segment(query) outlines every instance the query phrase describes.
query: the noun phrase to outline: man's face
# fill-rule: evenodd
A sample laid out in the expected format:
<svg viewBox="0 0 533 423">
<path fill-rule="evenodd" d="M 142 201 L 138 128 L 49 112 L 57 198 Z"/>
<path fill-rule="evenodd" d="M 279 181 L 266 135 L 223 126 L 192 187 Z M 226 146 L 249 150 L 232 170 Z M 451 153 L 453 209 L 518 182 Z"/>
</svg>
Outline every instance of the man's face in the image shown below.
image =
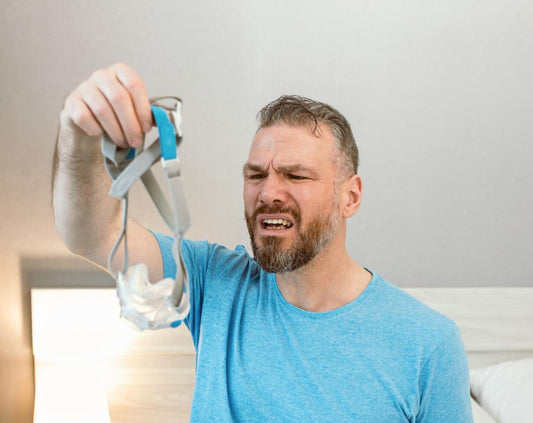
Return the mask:
<svg viewBox="0 0 533 423">
<path fill-rule="evenodd" d="M 336 190 L 335 140 L 328 127 L 321 127 L 322 135 L 318 138 L 306 127 L 295 127 L 281 124 L 261 129 L 255 136 L 247 162 L 244 167 L 244 195 L 245 215 L 254 254 L 260 265 L 268 272 L 281 273 L 292 271 L 308 264 L 337 233 L 341 219 L 338 197 Z"/>
</svg>

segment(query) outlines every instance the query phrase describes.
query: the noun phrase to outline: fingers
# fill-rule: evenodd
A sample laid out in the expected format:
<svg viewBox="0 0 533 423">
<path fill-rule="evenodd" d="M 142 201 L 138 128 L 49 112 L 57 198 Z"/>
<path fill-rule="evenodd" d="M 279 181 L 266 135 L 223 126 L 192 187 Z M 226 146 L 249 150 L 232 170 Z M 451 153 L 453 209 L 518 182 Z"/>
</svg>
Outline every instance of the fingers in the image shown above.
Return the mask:
<svg viewBox="0 0 533 423">
<path fill-rule="evenodd" d="M 145 85 L 143 81 L 134 69 L 122 64 L 112 65 L 111 69 L 115 71 L 116 76 L 118 80 L 126 89 L 130 93 L 133 104 L 134 107 L 144 132 L 149 132 L 153 125 L 152 113 Z"/>
<path fill-rule="evenodd" d="M 82 99 L 93 112 L 103 128 L 114 141 L 120 144 L 125 142 L 132 146 L 136 146 L 140 145 L 142 137 L 142 129 L 131 97 L 128 91 L 118 80 L 115 73 L 111 70 L 102 70 L 94 73 L 90 79 L 89 88 L 83 92 Z M 93 86 L 97 88 L 96 90 L 92 89 Z"/>
<path fill-rule="evenodd" d="M 88 106 L 78 97 L 71 95 L 66 99 L 64 109 L 61 114 L 61 120 L 63 124 L 68 124 L 70 120 L 75 123 L 81 130 L 90 136 L 101 136 L 103 132 L 103 129 L 95 118 Z"/>
<path fill-rule="evenodd" d="M 140 146 L 144 132 L 148 132 L 152 125 L 152 119 L 150 106 L 144 83 L 137 73 L 127 65 L 121 64 L 116 64 L 107 69 L 99 70 L 94 73 L 68 96 L 65 102 L 64 112 L 82 131 L 91 136 L 101 136 L 104 130 L 118 146 L 125 148 L 129 146 L 136 147 Z"/>
</svg>

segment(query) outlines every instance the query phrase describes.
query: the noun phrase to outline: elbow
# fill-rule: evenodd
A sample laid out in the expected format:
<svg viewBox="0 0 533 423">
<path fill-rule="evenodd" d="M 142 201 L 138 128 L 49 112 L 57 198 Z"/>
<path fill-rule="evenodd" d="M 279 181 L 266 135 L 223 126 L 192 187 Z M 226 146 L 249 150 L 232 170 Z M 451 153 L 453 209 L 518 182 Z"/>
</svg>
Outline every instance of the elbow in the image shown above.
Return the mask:
<svg viewBox="0 0 533 423">
<path fill-rule="evenodd" d="M 70 252 L 77 255 L 86 257 L 90 255 L 90 251 L 91 249 L 88 242 L 84 237 L 74 233 L 64 226 L 56 222 L 55 228 L 56 232 L 59 236 L 63 243 Z"/>
<path fill-rule="evenodd" d="M 66 216 L 55 210 L 54 217 L 55 231 L 69 251 L 77 255 L 82 256 L 87 258 L 91 256 L 95 248 L 95 241 L 94 243 L 95 234 L 90 230 L 88 230 L 86 225 L 81 225 L 79 221 L 73 220 Z"/>
</svg>

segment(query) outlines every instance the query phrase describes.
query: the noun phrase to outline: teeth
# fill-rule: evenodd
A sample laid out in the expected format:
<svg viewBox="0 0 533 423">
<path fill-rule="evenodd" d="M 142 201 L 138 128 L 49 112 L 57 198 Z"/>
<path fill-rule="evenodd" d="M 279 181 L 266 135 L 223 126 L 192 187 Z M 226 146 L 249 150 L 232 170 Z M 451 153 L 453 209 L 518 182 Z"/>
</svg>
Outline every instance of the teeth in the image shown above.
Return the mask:
<svg viewBox="0 0 533 423">
<path fill-rule="evenodd" d="M 286 220 L 282 219 L 265 219 L 264 221 L 263 219 L 263 224 L 268 225 L 282 225 L 287 227 L 291 227 L 292 225 L 292 223 Z"/>
</svg>

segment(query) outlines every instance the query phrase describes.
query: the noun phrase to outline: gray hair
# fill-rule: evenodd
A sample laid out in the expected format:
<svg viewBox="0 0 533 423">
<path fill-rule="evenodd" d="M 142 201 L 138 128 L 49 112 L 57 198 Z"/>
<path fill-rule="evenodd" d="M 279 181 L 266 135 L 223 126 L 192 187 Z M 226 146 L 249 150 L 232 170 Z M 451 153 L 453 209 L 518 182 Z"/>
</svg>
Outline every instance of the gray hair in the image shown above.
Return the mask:
<svg viewBox="0 0 533 423">
<path fill-rule="evenodd" d="M 343 115 L 334 108 L 326 104 L 303 97 L 292 95 L 284 95 L 268 104 L 264 108 L 260 110 L 257 116 L 259 129 L 282 123 L 292 126 L 308 126 L 316 136 L 320 136 L 320 131 L 319 124 L 323 123 L 329 126 L 336 141 L 341 171 L 347 175 L 352 175 L 357 174 L 359 161 L 359 155 L 357 146 L 349 123 Z"/>
</svg>

